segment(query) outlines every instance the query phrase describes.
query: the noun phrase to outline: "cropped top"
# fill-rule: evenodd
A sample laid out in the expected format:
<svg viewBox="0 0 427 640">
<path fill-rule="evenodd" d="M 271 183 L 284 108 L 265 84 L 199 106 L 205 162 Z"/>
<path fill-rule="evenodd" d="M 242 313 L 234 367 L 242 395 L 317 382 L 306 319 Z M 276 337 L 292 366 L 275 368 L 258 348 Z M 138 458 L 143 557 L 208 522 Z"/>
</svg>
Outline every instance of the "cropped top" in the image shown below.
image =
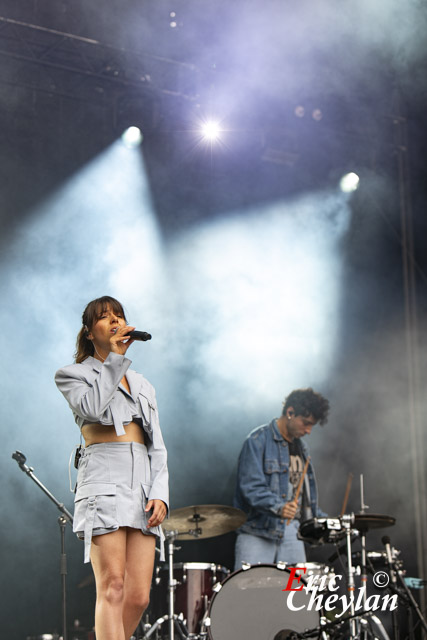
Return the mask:
<svg viewBox="0 0 427 640">
<path fill-rule="evenodd" d="M 55 373 L 55 383 L 66 399 L 73 413 L 76 422 L 81 429 L 86 423 L 97 423 L 114 426 L 117 436 L 125 435 L 124 425 L 128 424 L 136 418 L 141 419 L 150 463 L 152 483 L 148 499 L 161 499 L 169 509 L 167 454 L 160 428 L 157 405 L 154 387 L 140 374 L 130 369 L 131 360 L 111 351 L 103 363 L 89 355 L 82 363 L 68 365 Z M 130 395 L 120 381 L 125 374 L 130 388 Z"/>
</svg>

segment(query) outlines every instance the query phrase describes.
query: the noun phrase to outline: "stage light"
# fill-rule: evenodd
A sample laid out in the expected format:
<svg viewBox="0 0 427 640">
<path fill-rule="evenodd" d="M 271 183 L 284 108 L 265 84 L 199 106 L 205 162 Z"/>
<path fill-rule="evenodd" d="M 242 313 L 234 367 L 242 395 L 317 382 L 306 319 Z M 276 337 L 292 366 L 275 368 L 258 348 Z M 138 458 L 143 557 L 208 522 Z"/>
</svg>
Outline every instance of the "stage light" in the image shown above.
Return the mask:
<svg viewBox="0 0 427 640">
<path fill-rule="evenodd" d="M 143 135 L 140 129 L 136 126 L 132 126 L 126 129 L 122 135 L 122 140 L 125 146 L 129 148 L 134 148 L 138 146 L 142 143 L 143 139 Z"/>
<path fill-rule="evenodd" d="M 340 188 L 342 192 L 346 193 L 350 193 L 354 191 L 358 188 L 360 180 L 359 176 L 355 172 L 351 172 L 346 174 L 341 178 L 340 183 Z"/>
<path fill-rule="evenodd" d="M 221 131 L 221 129 L 218 123 L 214 121 L 208 121 L 202 125 L 201 130 L 204 139 L 213 142 L 219 139 Z"/>
</svg>

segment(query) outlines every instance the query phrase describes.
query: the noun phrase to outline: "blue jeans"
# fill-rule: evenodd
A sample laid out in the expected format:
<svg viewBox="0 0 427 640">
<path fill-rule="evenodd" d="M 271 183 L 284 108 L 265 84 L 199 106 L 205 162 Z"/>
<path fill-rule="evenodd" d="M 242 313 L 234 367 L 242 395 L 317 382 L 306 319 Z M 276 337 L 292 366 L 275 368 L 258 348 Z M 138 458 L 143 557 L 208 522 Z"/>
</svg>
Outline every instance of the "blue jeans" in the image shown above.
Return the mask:
<svg viewBox="0 0 427 640">
<path fill-rule="evenodd" d="M 238 533 L 235 548 L 235 562 L 234 571 L 241 569 L 242 563 L 253 564 L 275 564 L 279 562 L 285 562 L 289 564 L 293 564 L 306 562 L 306 557 L 304 545 L 302 541 L 297 539 L 297 534 L 300 522 L 293 521 L 286 527 L 284 539 L 280 541 L 272 540 L 245 533 Z"/>
</svg>

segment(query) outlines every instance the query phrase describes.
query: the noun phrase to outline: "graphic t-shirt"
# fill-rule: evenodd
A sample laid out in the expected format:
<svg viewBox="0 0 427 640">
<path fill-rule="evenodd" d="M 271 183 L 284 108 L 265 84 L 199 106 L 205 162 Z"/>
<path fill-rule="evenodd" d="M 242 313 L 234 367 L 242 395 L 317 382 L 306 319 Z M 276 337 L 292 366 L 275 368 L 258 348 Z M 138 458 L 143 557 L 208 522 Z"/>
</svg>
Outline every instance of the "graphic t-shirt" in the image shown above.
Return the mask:
<svg viewBox="0 0 427 640">
<path fill-rule="evenodd" d="M 302 456 L 301 444 L 297 438 L 288 444 L 289 450 L 289 457 L 290 461 L 289 466 L 289 482 L 288 491 L 289 501 L 293 501 L 304 469 L 304 460 Z M 295 517 L 297 520 L 301 519 L 302 502 L 304 493 L 303 487 L 299 494 L 298 503 L 298 508 Z"/>
</svg>

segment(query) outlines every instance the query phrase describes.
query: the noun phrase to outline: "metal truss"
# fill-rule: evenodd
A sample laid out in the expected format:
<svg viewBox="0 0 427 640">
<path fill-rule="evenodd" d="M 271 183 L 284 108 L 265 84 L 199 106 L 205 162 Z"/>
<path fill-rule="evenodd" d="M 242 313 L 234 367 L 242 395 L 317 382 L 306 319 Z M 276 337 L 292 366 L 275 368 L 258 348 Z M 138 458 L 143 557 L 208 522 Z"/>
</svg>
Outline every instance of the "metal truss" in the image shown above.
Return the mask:
<svg viewBox="0 0 427 640">
<path fill-rule="evenodd" d="M 0 16 L 0 85 L 27 88 L 33 95 L 42 93 L 102 105 L 112 109 L 112 125 L 114 130 L 123 130 L 131 119 L 138 125 L 138 114 L 143 114 L 145 128 L 161 128 L 159 113 L 172 113 L 175 127 L 184 132 L 188 126 L 185 121 L 189 110 L 185 104 L 195 105 L 205 102 L 202 95 L 206 88 L 222 82 L 221 74 L 211 69 L 202 69 L 195 64 L 185 63 L 173 59 L 112 46 L 103 42 Z M 290 117 L 284 122 L 279 120 L 270 126 L 252 122 L 252 115 L 243 108 L 239 117 L 242 125 L 250 134 L 242 145 L 250 147 L 250 154 L 264 163 L 292 167 L 305 152 L 305 142 L 316 138 L 318 147 L 328 149 L 333 157 L 335 147 L 354 149 L 358 146 L 365 162 L 367 154 L 371 155 L 373 164 L 385 150 L 379 148 L 379 140 L 390 140 L 388 155 L 392 155 L 391 138 L 383 133 L 390 120 L 369 111 L 352 109 L 352 117 L 328 118 L 328 112 L 336 114 L 336 107 L 325 104 L 325 117 L 320 123 L 308 114 L 319 105 L 302 103 L 306 108 L 306 118 L 300 119 L 293 114 L 296 103 L 289 109 Z M 181 113 L 179 102 L 183 105 L 183 122 L 180 122 Z M 263 105 L 263 97 L 258 95 L 259 102 Z M 251 93 L 249 102 L 255 99 Z M 282 103 L 282 113 L 286 106 Z"/>
<path fill-rule="evenodd" d="M 94 100 L 110 89 L 131 89 L 175 96 L 187 100 L 195 100 L 199 69 L 194 65 L 146 53 L 133 51 L 115 47 L 98 41 L 15 20 L 0 16 L 0 81 L 26 86 L 36 90 Z M 1 64 L 1 57 L 5 60 L 7 64 Z"/>
</svg>

